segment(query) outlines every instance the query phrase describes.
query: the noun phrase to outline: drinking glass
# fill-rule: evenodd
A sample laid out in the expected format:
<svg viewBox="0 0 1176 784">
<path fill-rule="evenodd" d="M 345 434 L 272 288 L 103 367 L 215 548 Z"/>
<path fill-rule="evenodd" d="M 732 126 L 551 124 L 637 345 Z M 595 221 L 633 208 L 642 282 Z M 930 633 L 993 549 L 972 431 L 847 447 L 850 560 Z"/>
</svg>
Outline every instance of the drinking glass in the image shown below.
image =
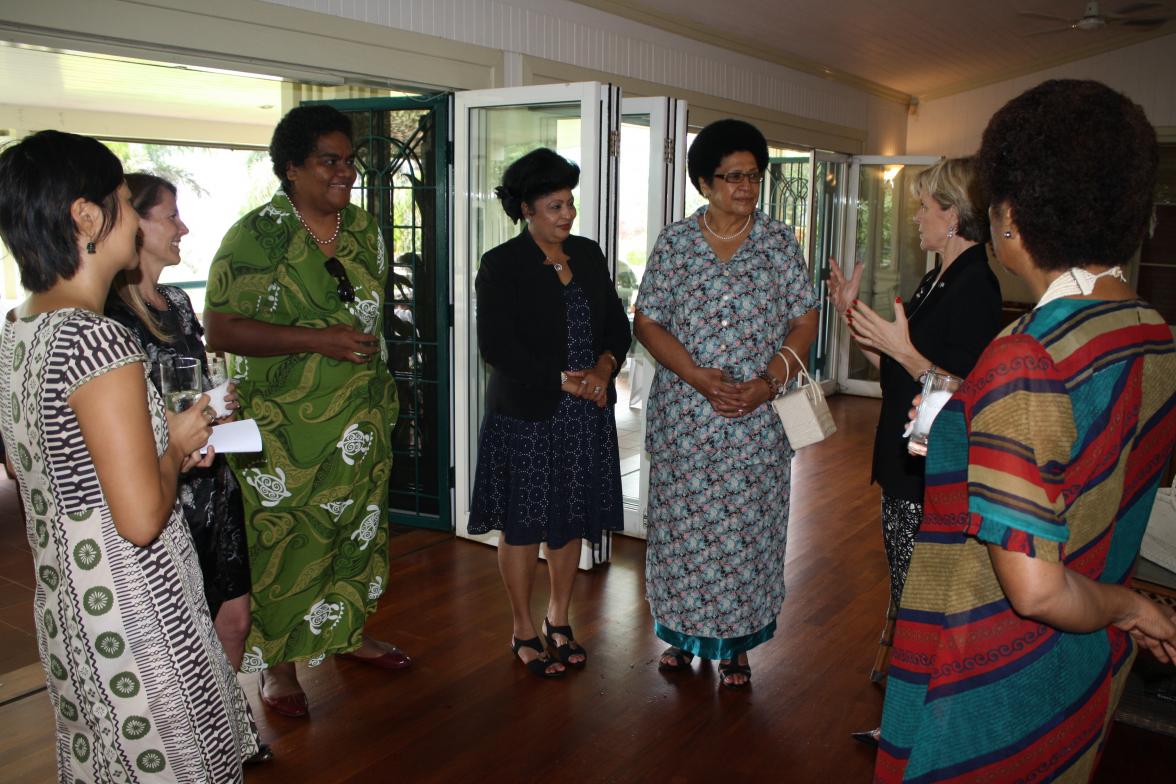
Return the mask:
<svg viewBox="0 0 1176 784">
<path fill-rule="evenodd" d="M 184 411 L 192 405 L 200 396 L 203 388 L 201 363 L 197 359 L 185 357 L 176 357 L 172 363 L 172 382 L 169 389 L 165 391 L 168 408 L 177 413 Z"/>
<path fill-rule="evenodd" d="M 228 377 L 225 358 L 211 353 L 207 355 L 207 365 L 209 380 L 212 389 L 225 383 Z"/>
<path fill-rule="evenodd" d="M 908 450 L 912 455 L 926 456 L 929 432 L 935 418 L 963 381 L 952 375 L 936 370 L 931 370 L 925 374 L 921 400 L 917 408 L 908 443 Z"/>
</svg>

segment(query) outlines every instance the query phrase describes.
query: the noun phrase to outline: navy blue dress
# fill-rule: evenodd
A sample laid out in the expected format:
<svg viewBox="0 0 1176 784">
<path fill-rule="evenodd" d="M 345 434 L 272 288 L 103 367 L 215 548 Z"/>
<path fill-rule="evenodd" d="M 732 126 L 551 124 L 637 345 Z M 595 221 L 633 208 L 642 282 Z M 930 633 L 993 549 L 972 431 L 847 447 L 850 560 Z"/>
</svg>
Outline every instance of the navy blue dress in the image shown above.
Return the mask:
<svg viewBox="0 0 1176 784">
<path fill-rule="evenodd" d="M 546 544 L 555 550 L 580 537 L 599 544 L 604 530 L 622 530 L 623 519 L 617 437 L 612 405 L 603 408 L 565 392 L 555 413 L 549 420 L 526 421 L 495 413 L 487 413 L 482 426 L 468 529 L 473 535 L 502 530 L 507 545 Z M 567 353 L 570 369 L 589 369 L 595 365 L 588 299 L 573 279 L 563 290 L 567 313 Z"/>
</svg>

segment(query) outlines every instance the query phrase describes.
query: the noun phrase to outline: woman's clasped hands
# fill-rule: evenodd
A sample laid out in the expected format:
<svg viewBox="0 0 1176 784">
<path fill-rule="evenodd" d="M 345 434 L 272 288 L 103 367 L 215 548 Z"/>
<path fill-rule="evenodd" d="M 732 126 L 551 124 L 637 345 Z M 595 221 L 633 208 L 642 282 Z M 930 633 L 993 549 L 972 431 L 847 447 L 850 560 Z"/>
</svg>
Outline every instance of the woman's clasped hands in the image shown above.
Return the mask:
<svg viewBox="0 0 1176 784">
<path fill-rule="evenodd" d="M 564 372 L 566 379 L 561 385 L 561 389 L 576 397 L 589 400 L 596 403 L 598 407 L 603 408 L 607 405 L 608 395 L 608 386 L 611 374 L 611 362 L 606 363 L 598 363 L 594 368 L 577 370 L 569 370 Z"/>
<path fill-rule="evenodd" d="M 738 382 L 731 379 L 720 368 L 697 368 L 688 382 L 692 387 L 705 396 L 715 413 L 725 418 L 738 418 L 751 413 L 771 398 L 772 394 L 771 389 L 767 382 L 759 378 Z"/>
</svg>

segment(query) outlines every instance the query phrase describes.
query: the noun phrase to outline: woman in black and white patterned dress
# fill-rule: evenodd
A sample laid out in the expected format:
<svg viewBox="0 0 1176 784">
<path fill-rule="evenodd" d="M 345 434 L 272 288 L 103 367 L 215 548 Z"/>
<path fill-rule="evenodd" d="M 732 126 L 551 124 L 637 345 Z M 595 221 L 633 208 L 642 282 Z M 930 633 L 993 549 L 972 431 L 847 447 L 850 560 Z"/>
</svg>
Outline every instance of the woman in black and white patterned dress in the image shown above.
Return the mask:
<svg viewBox="0 0 1176 784">
<path fill-rule="evenodd" d="M 206 443 L 213 414 L 204 397 L 183 414 L 168 414 L 146 376 L 143 352 L 128 329 L 100 315 L 115 272 L 134 267 L 138 221 L 117 158 L 94 139 L 44 130 L 0 152 L 0 236 L 18 262 L 23 287 L 32 292 L 0 338 L 0 422 L 22 496 L 37 580 L 34 602 L 39 648 L 56 722 L 56 754 L 60 781 L 241 782 L 241 762 L 258 750 L 247 703 L 212 627 L 190 534 L 176 507 L 176 480 L 180 471 L 212 461 L 196 451 Z"/>
<path fill-rule="evenodd" d="M 165 359 L 188 358 L 200 361 L 206 389 L 210 382 L 202 329 L 188 296 L 178 287 L 158 284 L 162 269 L 180 263 L 180 239 L 189 232 L 178 212 L 175 186 L 159 176 L 133 172 L 125 177 L 132 194 L 132 203 L 140 217 L 141 242 L 138 269 L 116 276 L 105 314 L 133 331 L 152 368 Z M 234 668 L 239 670 L 251 622 L 250 605 L 251 579 L 241 493 L 226 459 L 221 455 L 209 467 L 191 470 L 180 478 L 178 492 L 182 513 L 191 531 L 203 575 L 205 594 L 217 633 Z M 237 409 L 236 395 L 225 396 L 230 409 Z M 231 420 L 233 411 L 217 422 Z"/>
</svg>

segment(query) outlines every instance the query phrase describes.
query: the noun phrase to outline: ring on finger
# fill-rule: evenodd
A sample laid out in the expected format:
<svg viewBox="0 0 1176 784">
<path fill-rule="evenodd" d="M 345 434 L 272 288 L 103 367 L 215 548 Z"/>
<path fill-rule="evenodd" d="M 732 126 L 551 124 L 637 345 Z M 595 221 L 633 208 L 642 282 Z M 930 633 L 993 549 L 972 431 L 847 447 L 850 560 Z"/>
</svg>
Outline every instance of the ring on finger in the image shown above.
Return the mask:
<svg viewBox="0 0 1176 784">
<path fill-rule="evenodd" d="M 216 413 L 214 409 L 210 406 L 205 406 L 203 410 L 203 414 L 209 424 L 216 420 Z"/>
</svg>

